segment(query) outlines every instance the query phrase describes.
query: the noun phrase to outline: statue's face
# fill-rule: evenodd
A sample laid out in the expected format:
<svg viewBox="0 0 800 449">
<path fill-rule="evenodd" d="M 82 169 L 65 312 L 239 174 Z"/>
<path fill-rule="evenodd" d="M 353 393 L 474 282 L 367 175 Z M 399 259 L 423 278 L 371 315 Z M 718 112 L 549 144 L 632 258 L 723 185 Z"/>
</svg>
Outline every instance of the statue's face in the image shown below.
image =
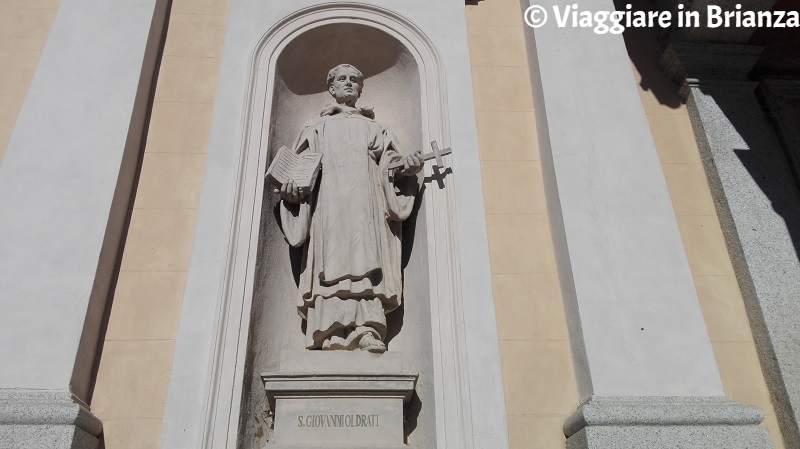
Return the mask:
<svg viewBox="0 0 800 449">
<path fill-rule="evenodd" d="M 354 68 L 345 67 L 336 71 L 335 76 L 329 88 L 330 94 L 340 103 L 354 103 L 360 96 L 362 85 L 358 72 Z"/>
</svg>

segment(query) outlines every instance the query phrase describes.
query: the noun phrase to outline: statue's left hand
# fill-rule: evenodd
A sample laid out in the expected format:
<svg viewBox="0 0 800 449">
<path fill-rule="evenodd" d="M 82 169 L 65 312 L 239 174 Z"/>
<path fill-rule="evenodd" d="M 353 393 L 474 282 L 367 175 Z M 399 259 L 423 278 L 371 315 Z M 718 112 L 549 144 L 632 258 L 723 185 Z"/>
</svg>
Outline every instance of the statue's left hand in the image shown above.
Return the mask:
<svg viewBox="0 0 800 449">
<path fill-rule="evenodd" d="M 419 173 L 422 169 L 424 161 L 423 162 L 422 153 L 419 151 L 412 154 L 407 155 L 402 158 L 403 165 L 403 169 L 401 171 L 401 175 L 408 176 L 413 176 Z"/>
<path fill-rule="evenodd" d="M 288 182 L 284 183 L 278 193 L 280 193 L 282 199 L 286 202 L 290 204 L 298 204 L 305 195 L 306 197 L 306 193 L 300 189 L 294 184 L 294 180 L 290 179 Z"/>
</svg>

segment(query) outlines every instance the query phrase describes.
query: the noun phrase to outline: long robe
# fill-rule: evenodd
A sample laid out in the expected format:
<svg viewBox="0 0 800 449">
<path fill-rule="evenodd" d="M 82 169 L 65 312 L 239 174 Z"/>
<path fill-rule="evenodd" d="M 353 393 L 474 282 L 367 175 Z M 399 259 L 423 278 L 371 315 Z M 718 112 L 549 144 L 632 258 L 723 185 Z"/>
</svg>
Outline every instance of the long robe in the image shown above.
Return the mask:
<svg viewBox="0 0 800 449">
<path fill-rule="evenodd" d="M 385 315 L 401 305 L 403 286 L 401 260 L 401 224 L 411 213 L 419 183 L 416 176 L 406 177 L 388 171 L 388 164 L 402 158 L 396 147 L 396 139 L 387 127 L 374 120 L 370 110 L 335 106 L 323 110 L 321 117 L 306 124 L 294 145 L 294 150 L 299 153 L 306 151 L 323 154 L 321 174 L 313 193 L 296 206 L 281 201 L 281 226 L 288 242 L 294 247 L 305 246 L 299 285 L 298 313 L 307 320 L 306 347 L 310 349 L 354 349 L 363 335 L 369 333 L 383 341 L 387 332 Z"/>
</svg>

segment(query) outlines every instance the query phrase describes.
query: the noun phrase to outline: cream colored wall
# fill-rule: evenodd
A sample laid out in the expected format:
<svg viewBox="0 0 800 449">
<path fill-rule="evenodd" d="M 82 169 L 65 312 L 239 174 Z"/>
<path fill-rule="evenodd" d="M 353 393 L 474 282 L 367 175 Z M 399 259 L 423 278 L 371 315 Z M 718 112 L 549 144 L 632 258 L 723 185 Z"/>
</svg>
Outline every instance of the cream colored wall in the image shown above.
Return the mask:
<svg viewBox="0 0 800 449">
<path fill-rule="evenodd" d="M 490 253 L 510 442 L 512 449 L 555 449 L 564 447 L 563 421 L 579 406 L 564 313 L 557 275 L 543 188 L 520 6 L 519 0 L 489 0 L 467 8 L 469 40 Z"/>
<path fill-rule="evenodd" d="M 686 107 L 677 95 L 677 87 L 662 77 L 656 66 L 661 50 L 628 39 L 628 46 L 635 60 L 633 68 L 642 101 L 655 142 L 701 305 L 710 336 L 726 394 L 736 400 L 760 407 L 767 415 L 764 424 L 769 429 L 775 449 L 782 449 L 784 445 L 758 358 L 740 290 L 734 274 L 732 263 L 727 250 Z"/>
<path fill-rule="evenodd" d="M 103 348 L 91 408 L 104 422 L 105 448 L 154 448 L 159 446 L 163 412 L 171 368 L 185 282 L 192 244 L 219 68 L 227 11 L 228 0 L 173 0 L 166 43 L 160 69 L 141 173 Z"/>
<path fill-rule="evenodd" d="M 1 165 L 19 111 L 36 67 L 58 7 L 60 0 L 0 0 L 0 163 Z"/>
</svg>

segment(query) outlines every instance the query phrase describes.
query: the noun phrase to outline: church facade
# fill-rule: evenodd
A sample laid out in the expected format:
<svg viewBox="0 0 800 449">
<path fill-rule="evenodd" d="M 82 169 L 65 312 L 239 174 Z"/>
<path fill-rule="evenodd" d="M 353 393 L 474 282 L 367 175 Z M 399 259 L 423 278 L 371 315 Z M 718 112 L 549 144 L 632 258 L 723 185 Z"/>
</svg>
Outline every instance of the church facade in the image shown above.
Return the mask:
<svg viewBox="0 0 800 449">
<path fill-rule="evenodd" d="M 0 0 L 0 392 L 0 447 L 81 448 L 351 448 L 354 444 L 286 438 L 267 378 L 291 365 L 307 371 L 318 354 L 357 370 L 365 360 L 380 360 L 415 380 L 404 406 L 386 414 L 402 422 L 401 445 L 381 442 L 383 413 L 300 414 L 292 434 L 348 422 L 364 433 L 364 446 L 459 449 L 742 447 L 783 449 L 800 446 L 800 51 L 800 27 L 630 26 L 622 35 L 579 24 L 579 12 L 641 11 L 677 17 L 689 10 L 705 21 L 713 4 L 735 12 L 734 2 L 660 0 L 569 2 L 557 0 L 389 0 L 264 2 L 256 0 L 143 0 L 117 3 L 94 0 Z M 304 126 L 353 113 L 360 125 L 342 129 L 390 129 L 367 138 L 369 150 L 402 155 L 451 150 L 424 163 L 412 211 L 387 229 L 402 266 L 401 297 L 374 336 L 388 351 L 343 361 L 352 354 L 306 349 L 307 321 L 296 312 L 301 267 L 310 258 L 285 242 L 286 215 L 263 174 L 281 146 L 291 147 Z M 363 82 L 358 111 L 350 105 L 330 111 L 328 71 L 342 62 L 358 67 Z M 761 0 L 743 5 L 757 13 L 798 12 L 789 0 Z M 574 23 L 555 17 L 571 6 L 578 14 Z"/>
</svg>

